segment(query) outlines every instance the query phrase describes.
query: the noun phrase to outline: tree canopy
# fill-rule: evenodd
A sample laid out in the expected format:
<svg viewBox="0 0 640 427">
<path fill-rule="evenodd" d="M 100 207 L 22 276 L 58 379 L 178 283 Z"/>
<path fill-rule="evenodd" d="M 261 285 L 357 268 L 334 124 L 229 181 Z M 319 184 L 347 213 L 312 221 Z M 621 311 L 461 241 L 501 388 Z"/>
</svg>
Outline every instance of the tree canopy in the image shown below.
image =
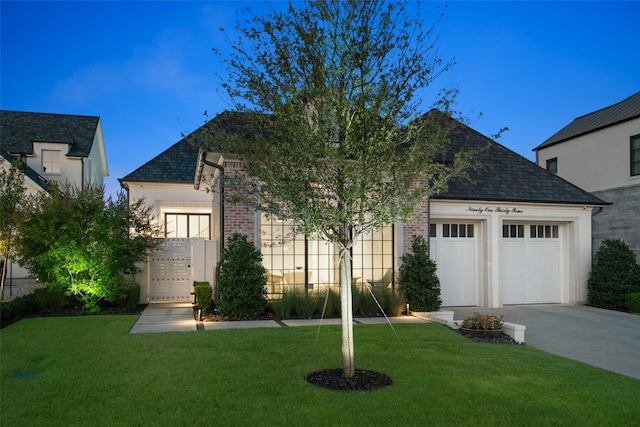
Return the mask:
<svg viewBox="0 0 640 427">
<path fill-rule="evenodd" d="M 447 113 L 425 112 L 421 93 L 454 63 L 441 59 L 437 47 L 437 31 L 440 15 L 431 18 L 415 9 L 416 3 L 376 1 L 317 1 L 290 3 L 287 10 L 254 17 L 237 27 L 241 35 L 239 40 L 231 40 L 232 54 L 220 57 L 228 73 L 223 84 L 238 113 L 218 116 L 212 128 L 212 150 L 235 154 L 242 160 L 243 173 L 230 178 L 229 184 L 241 189 L 247 203 L 268 214 L 292 221 L 299 233 L 313 234 L 337 244 L 340 249 L 340 270 L 343 342 L 343 376 L 353 376 L 350 249 L 363 233 L 386 224 L 409 220 L 420 202 L 431 193 L 445 188 L 449 178 L 463 174 L 470 161 L 470 152 L 448 153 L 447 136 L 453 122 Z M 449 105 L 445 98 L 441 105 Z"/>
</svg>

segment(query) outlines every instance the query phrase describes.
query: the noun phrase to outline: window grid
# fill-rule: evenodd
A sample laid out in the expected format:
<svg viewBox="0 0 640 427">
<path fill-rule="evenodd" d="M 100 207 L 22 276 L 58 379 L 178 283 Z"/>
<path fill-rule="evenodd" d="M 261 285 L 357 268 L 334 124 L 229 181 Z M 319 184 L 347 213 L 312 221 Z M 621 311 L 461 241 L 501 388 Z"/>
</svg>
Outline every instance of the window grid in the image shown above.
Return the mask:
<svg viewBox="0 0 640 427">
<path fill-rule="evenodd" d="M 536 238 L 540 239 L 545 238 L 559 238 L 559 225 L 530 225 L 530 238 Z"/>
<path fill-rule="evenodd" d="M 442 224 L 442 237 L 447 238 L 474 238 L 474 224 Z M 432 236 L 430 237 L 435 237 L 435 228 Z"/>
<path fill-rule="evenodd" d="M 210 233 L 210 214 L 165 213 L 165 219 L 164 223 L 165 237 L 172 238 L 190 238 L 201 237 L 208 240 L 211 238 Z"/>
<path fill-rule="evenodd" d="M 60 174 L 60 159 L 61 151 L 57 150 L 42 150 L 42 169 L 43 173 L 50 174 Z"/>
</svg>

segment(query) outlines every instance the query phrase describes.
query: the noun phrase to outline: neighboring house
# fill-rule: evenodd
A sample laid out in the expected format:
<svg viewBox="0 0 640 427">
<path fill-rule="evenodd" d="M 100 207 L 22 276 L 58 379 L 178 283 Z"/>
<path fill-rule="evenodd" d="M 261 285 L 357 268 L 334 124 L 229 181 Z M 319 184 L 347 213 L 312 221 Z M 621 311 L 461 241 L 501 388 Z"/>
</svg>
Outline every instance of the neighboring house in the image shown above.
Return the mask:
<svg viewBox="0 0 640 427">
<path fill-rule="evenodd" d="M 600 198 L 612 204 L 593 217 L 593 251 L 597 251 L 603 239 L 623 239 L 632 249 L 640 260 L 640 91 L 621 102 L 577 118 L 534 149 L 537 164 Z"/>
<path fill-rule="evenodd" d="M 586 284 L 591 262 L 591 210 L 607 204 L 602 200 L 538 167 L 533 163 L 464 125 L 459 125 L 451 135 L 452 147 L 457 150 L 464 146 L 481 150 L 477 157 L 482 167 L 470 172 L 471 180 L 455 179 L 450 182 L 448 191 L 424 202 L 410 224 L 393 224 L 364 236 L 352 250 L 354 284 L 362 286 L 367 282 L 376 287 L 395 287 L 401 256 L 409 251 L 412 235 L 430 236 L 431 255 L 437 262 L 444 306 L 472 306 L 499 307 L 505 304 L 552 303 L 578 303 L 586 301 Z M 310 236 L 301 235 L 289 237 L 290 224 L 267 216 L 243 206 L 222 202 L 220 195 L 220 173 L 233 174 L 241 170 L 241 162 L 219 153 L 198 150 L 192 141 L 198 141 L 202 127 L 120 181 L 132 200 L 145 196 L 149 203 L 156 203 L 156 210 L 168 236 L 183 237 L 196 236 L 192 230 L 180 232 L 173 222 L 179 219 L 190 223 L 192 215 L 210 215 L 210 241 L 215 249 L 221 235 L 227 237 L 234 232 L 244 233 L 261 250 L 267 274 L 269 295 L 273 298 L 289 287 L 315 292 L 338 286 L 337 248 Z M 149 267 L 142 277 L 143 302 L 190 298 L 191 282 L 188 278 L 171 284 L 166 279 L 160 284 Z M 168 252 L 156 258 L 161 271 L 166 271 L 171 264 Z M 206 273 L 214 271 L 217 254 L 211 259 L 204 255 Z M 187 253 L 195 257 L 201 250 L 193 247 Z M 202 274 L 191 273 L 191 279 L 201 279 Z"/>
<path fill-rule="evenodd" d="M 81 188 L 90 184 L 103 185 L 103 177 L 108 176 L 108 170 L 100 117 L 11 111 L 0 110 L 0 168 L 5 169 L 9 168 L 13 160 L 22 162 L 25 175 L 25 185 L 28 194 L 47 190 L 47 181 L 56 181 L 62 184 L 70 184 Z M 12 270 L 13 278 L 21 278 L 28 277 L 28 272 L 15 264 Z"/>
</svg>

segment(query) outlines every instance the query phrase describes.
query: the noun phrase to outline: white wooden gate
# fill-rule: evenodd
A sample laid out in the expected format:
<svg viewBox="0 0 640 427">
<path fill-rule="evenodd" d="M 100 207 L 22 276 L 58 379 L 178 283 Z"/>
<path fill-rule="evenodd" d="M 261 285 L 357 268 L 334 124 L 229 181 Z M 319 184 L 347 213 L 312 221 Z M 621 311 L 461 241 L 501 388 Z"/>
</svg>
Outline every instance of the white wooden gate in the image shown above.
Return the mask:
<svg viewBox="0 0 640 427">
<path fill-rule="evenodd" d="M 216 261 L 216 246 L 215 242 L 198 238 L 167 238 L 155 251 L 150 254 L 146 265 L 141 266 L 142 271 L 138 276 L 138 282 L 141 286 L 141 302 L 145 303 L 152 302 L 192 302 L 193 281 L 207 281 L 214 286 L 214 272 Z"/>
</svg>

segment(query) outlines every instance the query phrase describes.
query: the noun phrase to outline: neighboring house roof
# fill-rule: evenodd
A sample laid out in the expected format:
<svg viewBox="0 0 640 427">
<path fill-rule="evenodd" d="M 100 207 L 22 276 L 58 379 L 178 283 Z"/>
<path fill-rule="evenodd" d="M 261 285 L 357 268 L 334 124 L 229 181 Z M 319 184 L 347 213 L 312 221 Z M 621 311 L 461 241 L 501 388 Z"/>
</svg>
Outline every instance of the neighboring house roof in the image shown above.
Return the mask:
<svg viewBox="0 0 640 427">
<path fill-rule="evenodd" d="M 85 116 L 0 110 L 0 146 L 10 153 L 16 155 L 20 154 L 29 155 L 33 154 L 33 142 L 70 143 L 69 151 L 66 155 L 70 157 L 89 157 L 98 127 L 100 118 L 96 116 Z"/>
<path fill-rule="evenodd" d="M 26 164 L 22 164 L 22 171 L 27 178 L 34 182 L 34 184 L 40 187 L 45 191 L 49 191 L 48 180 L 46 179 Z M 12 163 L 16 158 L 7 151 L 4 148 L 0 147 L 0 157 L 4 158 L 7 162 Z"/>
<path fill-rule="evenodd" d="M 637 93 L 618 103 L 583 116 L 577 118 L 538 146 L 532 150 L 535 151 L 590 133 L 634 119 L 640 118 L 640 92 Z"/>
<path fill-rule="evenodd" d="M 534 163 L 465 125 L 459 124 L 453 128 L 451 136 L 451 150 L 456 151 L 463 149 L 480 150 L 473 160 L 481 165 L 476 169 L 469 171 L 470 180 L 463 178 L 450 179 L 447 191 L 434 197 L 434 199 L 519 202 L 566 204 L 603 205 L 609 204 L 563 179 L 538 166 Z"/>
<path fill-rule="evenodd" d="M 199 146 L 195 144 L 190 136 L 184 138 L 170 147 L 123 178 L 119 179 L 120 183 L 127 182 L 152 182 L 193 183 L 198 157 Z"/>
</svg>

